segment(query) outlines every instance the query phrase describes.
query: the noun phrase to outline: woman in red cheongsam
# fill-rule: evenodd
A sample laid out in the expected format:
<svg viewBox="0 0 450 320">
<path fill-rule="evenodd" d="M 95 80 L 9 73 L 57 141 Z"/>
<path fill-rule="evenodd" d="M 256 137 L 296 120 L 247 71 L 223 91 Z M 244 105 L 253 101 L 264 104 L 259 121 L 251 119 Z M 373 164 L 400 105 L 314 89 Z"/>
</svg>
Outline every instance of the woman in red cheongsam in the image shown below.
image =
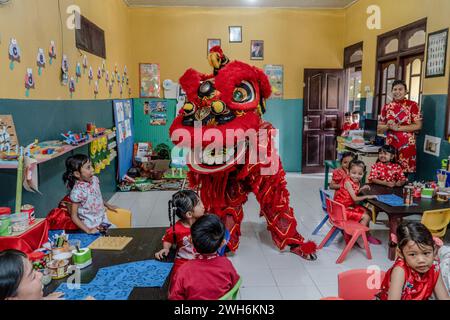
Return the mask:
<svg viewBox="0 0 450 320">
<path fill-rule="evenodd" d="M 422 121 L 417 103 L 413 101 L 405 99 L 407 92 L 407 86 L 404 81 L 398 80 L 393 83 L 392 91 L 393 97 L 393 101 L 382 108 L 378 129 L 379 132 L 387 132 L 387 144 L 395 147 L 398 151 L 398 162 L 402 167 L 405 173 L 416 173 L 416 143 L 415 132 L 422 130 Z"/>
</svg>

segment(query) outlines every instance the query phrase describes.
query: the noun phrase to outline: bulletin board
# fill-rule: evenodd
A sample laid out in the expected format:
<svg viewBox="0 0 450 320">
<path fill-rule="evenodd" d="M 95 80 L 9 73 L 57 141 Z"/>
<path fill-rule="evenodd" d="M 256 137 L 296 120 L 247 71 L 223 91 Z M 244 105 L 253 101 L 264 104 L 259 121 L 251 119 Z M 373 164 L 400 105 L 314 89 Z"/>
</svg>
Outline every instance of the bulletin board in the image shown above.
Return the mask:
<svg viewBox="0 0 450 320">
<path fill-rule="evenodd" d="M 175 118 L 177 99 L 148 99 L 142 98 L 142 99 L 133 99 L 134 109 L 134 118 L 135 122 L 134 135 L 134 140 L 137 142 L 151 142 L 154 148 L 161 143 L 167 144 L 170 148 L 174 148 L 170 138 L 169 130 Z"/>
<path fill-rule="evenodd" d="M 113 100 L 114 118 L 116 129 L 116 135 L 118 158 L 118 179 L 120 182 L 132 166 L 133 149 L 134 141 L 134 131 L 133 108 L 133 104 L 132 100 Z"/>
</svg>

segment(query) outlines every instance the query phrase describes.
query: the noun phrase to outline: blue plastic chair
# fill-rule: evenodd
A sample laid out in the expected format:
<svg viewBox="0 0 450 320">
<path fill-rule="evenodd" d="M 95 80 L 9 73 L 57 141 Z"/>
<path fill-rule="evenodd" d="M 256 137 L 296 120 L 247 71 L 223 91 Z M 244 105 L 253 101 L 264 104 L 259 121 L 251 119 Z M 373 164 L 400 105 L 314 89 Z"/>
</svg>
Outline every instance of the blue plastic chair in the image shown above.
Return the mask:
<svg viewBox="0 0 450 320">
<path fill-rule="evenodd" d="M 325 190 L 324 189 L 320 189 L 320 196 L 322 204 L 322 208 L 325 214 L 324 218 L 315 229 L 312 234 L 313 235 L 317 235 L 326 222 L 328 221 L 329 217 L 327 210 L 326 201 L 327 198 L 330 198 L 330 194 Z M 325 247 L 329 246 L 333 241 L 337 235 L 341 232 L 340 230 L 336 230 L 325 244 Z"/>
</svg>

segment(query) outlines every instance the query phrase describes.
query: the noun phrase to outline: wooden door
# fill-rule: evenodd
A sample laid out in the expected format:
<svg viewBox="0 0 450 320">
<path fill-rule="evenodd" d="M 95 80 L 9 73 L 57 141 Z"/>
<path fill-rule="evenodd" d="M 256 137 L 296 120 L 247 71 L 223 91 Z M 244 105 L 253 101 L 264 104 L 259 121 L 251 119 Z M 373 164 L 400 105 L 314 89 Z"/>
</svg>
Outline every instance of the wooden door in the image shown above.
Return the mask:
<svg viewBox="0 0 450 320">
<path fill-rule="evenodd" d="M 319 173 L 324 171 L 324 160 L 336 160 L 336 138 L 340 133 L 342 122 L 344 106 L 344 71 L 341 69 L 305 69 L 304 106 L 303 155 L 302 173 Z"/>
</svg>

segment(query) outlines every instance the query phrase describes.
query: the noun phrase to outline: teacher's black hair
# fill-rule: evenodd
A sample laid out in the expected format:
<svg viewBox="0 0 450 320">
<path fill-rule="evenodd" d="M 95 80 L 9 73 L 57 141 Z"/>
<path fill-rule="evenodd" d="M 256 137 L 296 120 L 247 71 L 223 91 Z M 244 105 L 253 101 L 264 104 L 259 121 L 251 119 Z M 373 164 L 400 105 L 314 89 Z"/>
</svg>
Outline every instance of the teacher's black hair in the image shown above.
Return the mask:
<svg viewBox="0 0 450 320">
<path fill-rule="evenodd" d="M 407 90 L 408 92 L 408 88 L 406 82 L 403 80 L 395 80 L 392 85 L 392 91 L 397 85 L 401 85 L 404 86 L 406 92 Z"/>
</svg>

